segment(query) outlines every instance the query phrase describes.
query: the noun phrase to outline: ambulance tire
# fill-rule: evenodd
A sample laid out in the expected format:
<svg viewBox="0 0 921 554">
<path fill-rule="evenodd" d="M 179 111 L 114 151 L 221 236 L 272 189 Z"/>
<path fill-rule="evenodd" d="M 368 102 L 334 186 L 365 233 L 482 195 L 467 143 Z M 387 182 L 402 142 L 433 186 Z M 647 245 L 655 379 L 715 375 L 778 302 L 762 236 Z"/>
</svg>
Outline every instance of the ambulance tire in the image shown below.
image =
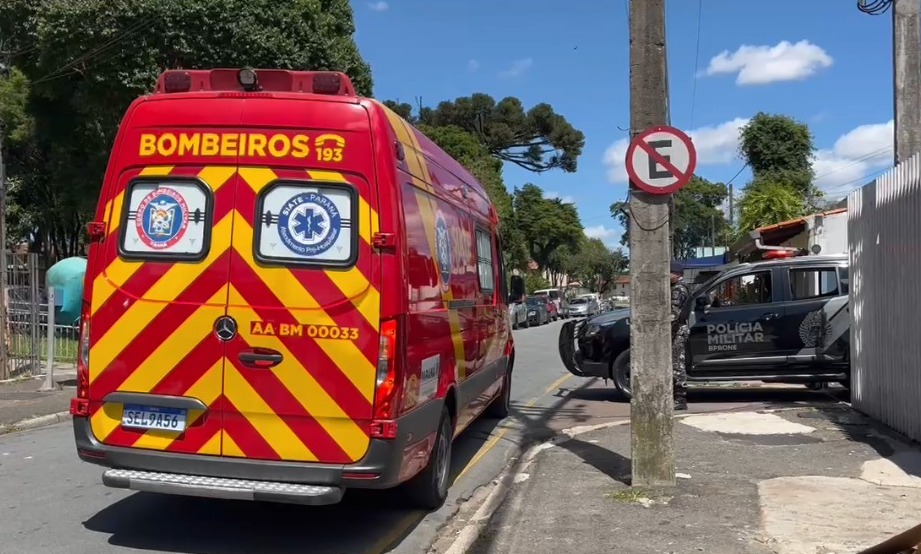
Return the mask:
<svg viewBox="0 0 921 554">
<path fill-rule="evenodd" d="M 507 418 L 510 412 L 511 374 L 511 362 L 503 381 L 502 388 L 499 393 L 488 406 L 485 413 L 488 417 L 501 420 Z"/>
<path fill-rule="evenodd" d="M 443 505 L 447 497 L 450 478 L 450 470 L 452 451 L 452 440 L 453 436 L 451 418 L 448 409 L 444 407 L 432 451 L 427 465 L 422 471 L 406 483 L 405 490 L 409 501 L 413 507 L 426 510 L 437 510 Z"/>
</svg>

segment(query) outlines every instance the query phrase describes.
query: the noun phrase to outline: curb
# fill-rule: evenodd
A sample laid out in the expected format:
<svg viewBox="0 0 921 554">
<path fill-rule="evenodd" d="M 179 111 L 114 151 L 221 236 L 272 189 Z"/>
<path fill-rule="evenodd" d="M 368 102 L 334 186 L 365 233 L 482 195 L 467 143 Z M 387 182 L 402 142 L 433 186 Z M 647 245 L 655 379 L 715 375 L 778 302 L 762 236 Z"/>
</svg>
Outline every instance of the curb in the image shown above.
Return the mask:
<svg viewBox="0 0 921 554">
<path fill-rule="evenodd" d="M 69 411 L 64 411 L 32 418 L 6 425 L 0 425 L 0 435 L 4 435 L 26 430 L 30 430 L 52 425 L 67 420 L 70 416 Z"/>
<path fill-rule="evenodd" d="M 483 503 L 476 511 L 469 521 L 461 530 L 457 537 L 444 554 L 465 554 L 471 551 L 495 513 L 504 501 L 508 494 L 520 469 L 532 461 L 543 450 L 571 440 L 576 436 L 589 432 L 629 424 L 629 419 L 596 425 L 576 427 L 564 430 L 558 435 L 546 441 L 534 444 L 512 459 L 502 471 L 496 480 L 496 486 L 487 496 Z"/>
</svg>

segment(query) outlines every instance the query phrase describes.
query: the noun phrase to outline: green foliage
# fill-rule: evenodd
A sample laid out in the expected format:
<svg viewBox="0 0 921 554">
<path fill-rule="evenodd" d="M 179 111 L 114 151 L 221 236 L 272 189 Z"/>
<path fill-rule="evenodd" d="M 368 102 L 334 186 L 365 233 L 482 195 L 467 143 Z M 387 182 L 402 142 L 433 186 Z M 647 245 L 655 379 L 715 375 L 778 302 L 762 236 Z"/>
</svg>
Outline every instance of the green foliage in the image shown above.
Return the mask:
<svg viewBox="0 0 921 554">
<path fill-rule="evenodd" d="M 574 257 L 573 268 L 571 275 L 595 292 L 604 293 L 617 277 L 623 273 L 627 266 L 627 260 L 621 250 L 611 250 L 599 239 L 585 239 L 578 252 Z"/>
<path fill-rule="evenodd" d="M 747 161 L 752 170 L 754 181 L 761 183 L 771 182 L 785 186 L 801 197 L 807 209 L 816 209 L 821 202 L 822 194 L 813 184 L 814 175 L 813 164 L 815 150 L 813 136 L 807 125 L 785 115 L 775 115 L 758 112 L 741 131 L 740 152 Z M 765 214 L 768 220 L 776 219 Z"/>
<path fill-rule="evenodd" d="M 151 91 L 158 75 L 167 68 L 258 67 L 340 70 L 349 74 L 360 93 L 370 95 L 373 86 L 369 67 L 360 55 L 352 37 L 355 30 L 349 0 L 293 0 L 281 3 L 264 0 L 121 0 L 115 3 L 104 0 L 68 1 L 0 0 L 0 36 L 8 38 L 10 50 L 22 53 L 14 59 L 14 65 L 32 81 L 29 108 L 34 130 L 28 144 L 10 144 L 10 177 L 21 182 L 18 195 L 11 199 L 42 225 L 46 241 L 60 256 L 77 253 L 79 236 L 97 198 L 110 149 L 122 115 L 132 100 Z"/>
<path fill-rule="evenodd" d="M 585 141 L 584 134 L 576 129 L 561 115 L 557 114 L 549 104 L 541 103 L 526 111 L 519 98 L 507 97 L 497 102 L 492 96 L 482 93 L 476 93 L 468 97 L 463 97 L 439 103 L 436 108 L 422 108 L 416 118 L 412 118 L 412 107 L 408 104 L 388 103 L 392 109 L 412 122 L 436 127 L 457 126 L 477 137 L 493 156 L 535 172 L 542 172 L 554 169 L 561 169 L 567 172 L 575 172 Z"/>
<path fill-rule="evenodd" d="M 674 194 L 675 214 L 673 221 L 673 258 L 684 259 L 694 256 L 695 248 L 709 245 L 714 235 L 718 244 L 724 242 L 728 233 L 729 226 L 724 213 L 720 207 L 728 196 L 728 187 L 722 183 L 714 183 L 695 175 L 687 185 Z M 616 202 L 610 207 L 612 215 L 625 229 L 620 244 L 629 245 L 629 222 L 624 202 Z"/>
<path fill-rule="evenodd" d="M 5 146 L 9 148 L 20 148 L 27 144 L 32 138 L 34 129 L 34 120 L 28 110 L 30 87 L 29 80 L 23 72 L 14 67 L 8 78 L 0 78 L 0 125 L 2 125 L 3 139 Z"/>
<path fill-rule="evenodd" d="M 525 273 L 524 277 L 526 294 L 531 294 L 535 291 L 550 288 L 552 287 L 550 283 L 540 272 L 530 271 Z"/>
<path fill-rule="evenodd" d="M 792 188 L 784 184 L 773 181 L 763 181 L 755 180 L 747 189 L 745 195 L 740 202 L 740 231 L 746 232 L 759 227 L 772 224 L 802 216 L 807 212 L 803 198 Z"/>
<path fill-rule="evenodd" d="M 527 183 L 521 189 L 516 188 L 513 194 L 513 201 L 516 225 L 522 235 L 530 256 L 541 270 L 547 268 L 553 254 L 559 248 L 565 246 L 576 248 L 584 235 L 583 228 L 575 205 L 563 203 L 560 199 L 548 199 L 544 197 L 543 192 L 537 185 Z"/>
</svg>

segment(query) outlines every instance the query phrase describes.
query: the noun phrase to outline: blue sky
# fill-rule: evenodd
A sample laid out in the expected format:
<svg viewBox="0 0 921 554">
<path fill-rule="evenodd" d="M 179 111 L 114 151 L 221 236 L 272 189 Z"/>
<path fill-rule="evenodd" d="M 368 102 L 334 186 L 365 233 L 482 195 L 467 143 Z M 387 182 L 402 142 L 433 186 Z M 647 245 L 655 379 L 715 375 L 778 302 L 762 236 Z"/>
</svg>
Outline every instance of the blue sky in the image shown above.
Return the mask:
<svg viewBox="0 0 921 554">
<path fill-rule="evenodd" d="M 553 171 L 538 175 L 507 164 L 503 175 L 509 188 L 533 181 L 547 192 L 576 202 L 587 233 L 615 246 L 622 231 L 608 213 L 609 204 L 626 196 L 626 177 L 622 167 L 629 121 L 627 6 L 625 0 L 491 0 L 353 0 L 359 49 L 373 68 L 375 97 L 412 102 L 420 96 L 425 106 L 482 91 L 495 97 L 516 96 L 528 107 L 546 101 L 586 135 L 586 143 L 575 174 Z M 857 11 L 856 2 L 811 1 L 667 0 L 667 24 L 672 124 L 690 133 L 699 153 L 698 174 L 710 180 L 728 182 L 744 166 L 736 155 L 738 128 L 759 111 L 788 114 L 808 124 L 815 135 L 817 183 L 833 198 L 842 197 L 892 165 L 892 104 L 891 15 L 869 16 Z M 734 179 L 737 194 L 751 176 L 745 170 Z"/>
</svg>

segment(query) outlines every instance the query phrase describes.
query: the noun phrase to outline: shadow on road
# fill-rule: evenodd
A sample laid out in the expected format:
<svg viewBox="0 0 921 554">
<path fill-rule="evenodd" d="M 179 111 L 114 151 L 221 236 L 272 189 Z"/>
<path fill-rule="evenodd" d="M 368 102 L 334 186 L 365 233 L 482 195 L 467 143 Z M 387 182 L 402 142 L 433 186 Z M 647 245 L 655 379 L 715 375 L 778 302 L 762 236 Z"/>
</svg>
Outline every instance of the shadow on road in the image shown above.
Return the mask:
<svg viewBox="0 0 921 554">
<path fill-rule="evenodd" d="M 172 496 L 149 493 L 136 493 L 107 507 L 83 523 L 89 531 L 108 534 L 110 544 L 140 550 L 207 554 L 264 553 L 287 553 L 348 554 L 385 552 L 411 532 L 428 513 L 407 508 L 400 490 L 378 491 L 349 490 L 342 503 L 334 506 L 316 507 Z M 459 436 L 454 446 L 452 460 L 453 479 L 465 468 L 499 422 L 482 418 Z"/>
</svg>

